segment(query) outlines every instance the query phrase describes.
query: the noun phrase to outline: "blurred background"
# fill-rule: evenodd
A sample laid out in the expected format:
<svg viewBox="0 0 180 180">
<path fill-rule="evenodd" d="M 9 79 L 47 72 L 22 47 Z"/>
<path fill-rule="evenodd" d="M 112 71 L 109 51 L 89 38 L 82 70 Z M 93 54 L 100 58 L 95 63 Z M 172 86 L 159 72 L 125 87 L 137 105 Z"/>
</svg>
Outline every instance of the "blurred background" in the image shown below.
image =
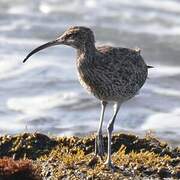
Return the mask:
<svg viewBox="0 0 180 180">
<path fill-rule="evenodd" d="M 65 0 L 0 0 L 0 134 L 12 134 L 26 131 L 48 133 L 55 135 L 81 135 L 90 133 L 96 131 L 99 123 L 100 109 L 100 103 L 93 96 L 89 96 L 86 92 L 80 85 L 77 79 L 75 61 L 76 54 L 75 50 L 69 47 L 59 46 L 47 49 L 35 55 L 25 64 L 22 63 L 23 58 L 34 48 L 61 35 L 68 27 L 76 25 L 81 25 L 90 27 L 95 33 L 97 45 L 103 44 L 107 44 L 115 46 L 135 48 L 138 47 L 142 49 L 141 53 L 147 64 L 156 67 L 149 70 L 149 78 L 137 97 L 123 104 L 115 123 L 115 131 L 130 131 L 141 135 L 150 129 L 155 132 L 156 136 L 177 144 L 180 138 L 180 53 L 179 49 L 180 45 L 180 0 L 127 0 L 73 0 L 69 1 Z M 110 105 L 106 113 L 104 128 L 106 128 L 107 122 L 110 118 L 112 114 L 112 108 Z"/>
</svg>

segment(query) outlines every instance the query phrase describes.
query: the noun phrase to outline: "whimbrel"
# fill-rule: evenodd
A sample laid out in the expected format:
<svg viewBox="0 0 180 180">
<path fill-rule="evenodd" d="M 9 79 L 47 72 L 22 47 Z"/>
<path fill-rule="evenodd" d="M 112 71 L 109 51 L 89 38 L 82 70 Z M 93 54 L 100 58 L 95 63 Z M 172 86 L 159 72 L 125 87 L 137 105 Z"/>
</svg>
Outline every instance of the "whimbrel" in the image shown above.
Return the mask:
<svg viewBox="0 0 180 180">
<path fill-rule="evenodd" d="M 59 37 L 55 40 L 51 41 L 36 48 L 29 53 L 23 62 L 24 62 L 32 55 L 43 49 L 47 48 L 51 46 L 60 45 L 67 45 L 72 47 L 77 50 L 77 56 L 76 63 L 78 71 L 78 75 L 81 85 L 101 101 L 101 111 L 99 128 L 98 128 L 95 145 L 95 153 L 101 157 L 104 155 L 102 128 L 104 116 L 105 109 L 108 102 L 114 102 L 114 112 L 112 117 L 108 124 L 107 128 L 108 138 L 107 159 L 105 163 L 109 168 L 113 168 L 113 165 L 111 161 L 111 138 L 115 120 L 118 112 L 122 103 L 135 96 L 140 89 L 146 81 L 149 66 L 147 66 L 142 57 L 139 50 L 125 48 L 106 46 L 95 47 L 95 39 L 92 30 L 86 27 L 79 26 L 75 26 L 70 28 L 64 32 L 64 34 Z"/>
</svg>

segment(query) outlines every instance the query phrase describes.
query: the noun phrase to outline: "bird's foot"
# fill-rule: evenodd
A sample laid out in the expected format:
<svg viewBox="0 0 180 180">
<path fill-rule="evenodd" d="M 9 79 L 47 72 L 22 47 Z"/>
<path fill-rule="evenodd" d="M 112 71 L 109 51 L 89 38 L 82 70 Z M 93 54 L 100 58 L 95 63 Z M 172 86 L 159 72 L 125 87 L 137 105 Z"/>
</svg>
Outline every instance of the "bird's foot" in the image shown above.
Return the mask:
<svg viewBox="0 0 180 180">
<path fill-rule="evenodd" d="M 106 160 L 105 164 L 104 162 L 105 167 L 113 172 L 114 172 L 116 168 L 110 160 Z"/>
<path fill-rule="evenodd" d="M 95 166 L 98 162 L 98 158 L 95 154 L 89 161 L 87 165 L 91 167 Z"/>
<path fill-rule="evenodd" d="M 104 145 L 103 138 L 102 134 L 98 135 L 97 134 L 95 141 L 95 154 L 101 158 L 101 160 L 103 160 L 104 152 Z"/>
</svg>

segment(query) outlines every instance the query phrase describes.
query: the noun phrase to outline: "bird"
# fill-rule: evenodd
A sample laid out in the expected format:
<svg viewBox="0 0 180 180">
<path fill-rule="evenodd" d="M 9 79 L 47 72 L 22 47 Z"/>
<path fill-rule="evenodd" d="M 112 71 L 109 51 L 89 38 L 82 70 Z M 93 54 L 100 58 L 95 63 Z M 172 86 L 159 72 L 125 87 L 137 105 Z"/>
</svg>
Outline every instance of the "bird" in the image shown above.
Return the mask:
<svg viewBox="0 0 180 180">
<path fill-rule="evenodd" d="M 48 42 L 38 47 L 33 50 L 27 55 L 23 61 L 24 64 L 27 61 L 29 57 L 38 52 L 44 49 L 52 46 L 61 45 L 66 45 L 75 48 L 77 52 L 76 63 L 78 78 L 81 84 L 88 92 L 96 97 L 101 103 L 101 107 L 100 120 L 97 132 L 95 139 L 95 155 L 102 158 L 105 152 L 104 150 L 103 133 L 102 129 L 104 118 L 105 110 L 108 103 L 113 104 L 114 108 L 112 117 L 108 123 L 107 128 L 107 135 L 108 139 L 107 150 L 107 156 L 106 160 L 104 164 L 110 169 L 114 169 L 114 165 L 111 159 L 112 149 L 111 151 L 112 134 L 114 127 L 114 123 L 119 110 L 122 104 L 126 101 L 134 97 L 139 91 L 144 84 L 147 78 L 148 72 L 148 68 L 152 68 L 152 66 L 148 66 L 143 59 L 140 52 L 140 49 L 133 49 L 121 47 L 114 47 L 106 45 L 98 46 L 96 48 L 95 41 L 95 36 L 93 32 L 90 28 L 82 26 L 73 26 L 68 28 L 64 33 L 54 40 Z"/>
</svg>

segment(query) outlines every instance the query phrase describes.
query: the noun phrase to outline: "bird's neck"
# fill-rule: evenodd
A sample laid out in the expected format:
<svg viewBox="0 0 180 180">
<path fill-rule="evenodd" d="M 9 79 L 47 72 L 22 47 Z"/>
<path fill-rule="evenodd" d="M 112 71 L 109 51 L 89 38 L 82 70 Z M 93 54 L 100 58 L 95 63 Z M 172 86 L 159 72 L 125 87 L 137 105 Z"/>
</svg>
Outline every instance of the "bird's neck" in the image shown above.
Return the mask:
<svg viewBox="0 0 180 180">
<path fill-rule="evenodd" d="M 77 56 L 79 57 L 80 56 L 84 56 L 84 57 L 89 59 L 90 57 L 90 60 L 92 56 L 93 57 L 96 51 L 96 49 L 95 44 L 91 42 L 90 44 L 90 42 L 86 42 L 85 44 L 77 49 Z"/>
</svg>

